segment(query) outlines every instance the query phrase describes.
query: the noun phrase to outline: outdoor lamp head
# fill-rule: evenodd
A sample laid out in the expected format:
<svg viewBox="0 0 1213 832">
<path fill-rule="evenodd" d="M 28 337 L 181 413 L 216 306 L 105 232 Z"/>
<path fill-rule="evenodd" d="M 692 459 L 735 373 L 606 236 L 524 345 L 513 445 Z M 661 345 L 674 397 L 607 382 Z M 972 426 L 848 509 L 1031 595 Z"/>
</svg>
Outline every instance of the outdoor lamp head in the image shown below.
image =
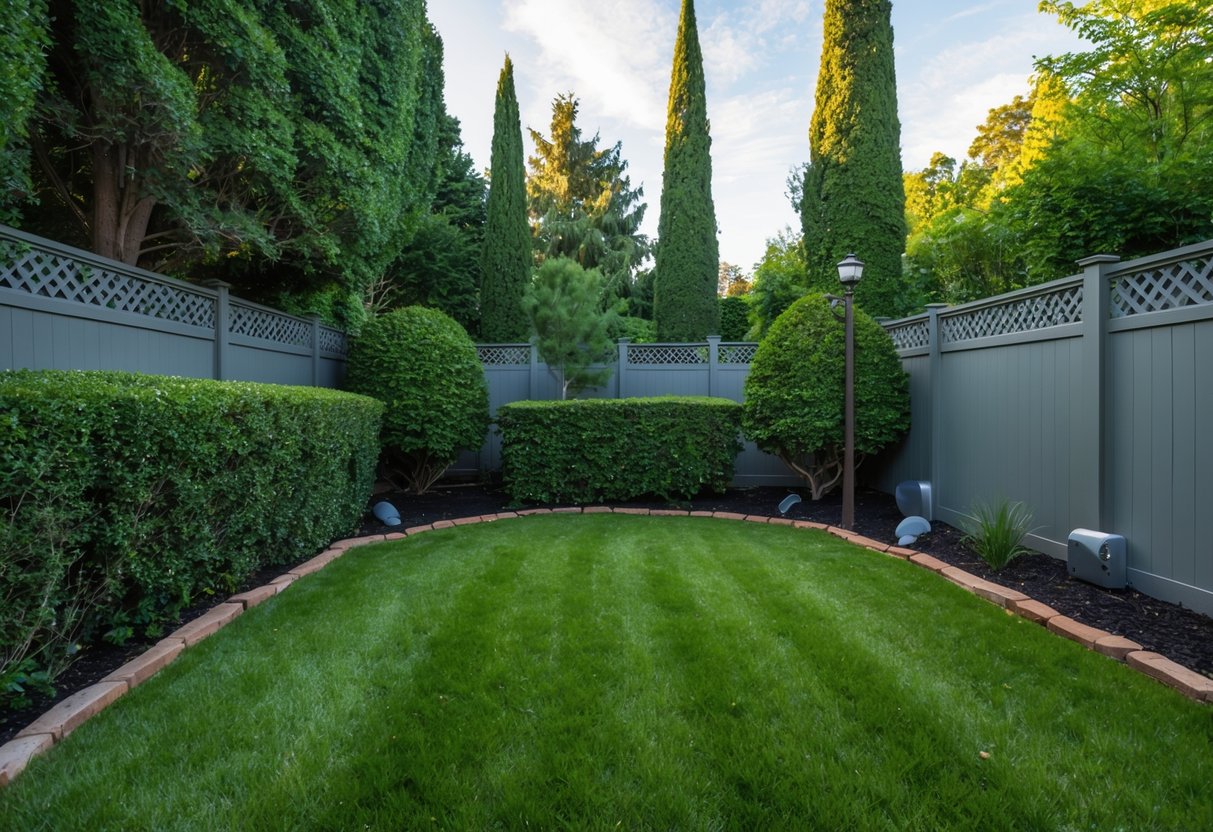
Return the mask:
<svg viewBox="0 0 1213 832">
<path fill-rule="evenodd" d="M 864 268 L 864 263 L 856 257 L 854 253 L 851 253 L 843 260 L 837 264 L 840 282 L 845 286 L 852 289 L 860 280 L 862 276 Z"/>
</svg>

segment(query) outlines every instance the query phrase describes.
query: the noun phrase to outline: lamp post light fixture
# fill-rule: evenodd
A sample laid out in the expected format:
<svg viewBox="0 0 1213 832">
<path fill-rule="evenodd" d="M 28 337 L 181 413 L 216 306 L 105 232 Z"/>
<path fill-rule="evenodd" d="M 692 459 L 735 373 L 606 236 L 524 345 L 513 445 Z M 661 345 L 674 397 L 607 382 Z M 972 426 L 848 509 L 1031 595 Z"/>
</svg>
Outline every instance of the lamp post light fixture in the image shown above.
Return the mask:
<svg viewBox="0 0 1213 832">
<path fill-rule="evenodd" d="M 844 285 L 845 333 L 845 377 L 843 489 L 841 528 L 854 531 L 855 464 L 854 460 L 855 426 L 854 397 L 854 327 L 853 298 L 854 288 L 862 278 L 864 263 L 852 253 L 837 264 L 840 282 Z"/>
</svg>

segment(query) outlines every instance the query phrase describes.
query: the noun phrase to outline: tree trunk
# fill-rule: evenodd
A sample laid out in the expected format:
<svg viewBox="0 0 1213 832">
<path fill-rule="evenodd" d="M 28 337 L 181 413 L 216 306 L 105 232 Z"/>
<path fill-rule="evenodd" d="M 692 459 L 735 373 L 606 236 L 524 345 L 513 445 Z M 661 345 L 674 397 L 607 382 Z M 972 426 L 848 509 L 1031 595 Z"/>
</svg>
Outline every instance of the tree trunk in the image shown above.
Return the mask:
<svg viewBox="0 0 1213 832">
<path fill-rule="evenodd" d="M 93 144 L 93 174 L 94 188 L 92 233 L 94 253 L 135 266 L 156 201 L 153 197 L 140 197 L 133 173 L 139 169 L 137 156 L 127 145 L 99 141 Z M 128 179 L 127 170 L 133 171 Z"/>
</svg>

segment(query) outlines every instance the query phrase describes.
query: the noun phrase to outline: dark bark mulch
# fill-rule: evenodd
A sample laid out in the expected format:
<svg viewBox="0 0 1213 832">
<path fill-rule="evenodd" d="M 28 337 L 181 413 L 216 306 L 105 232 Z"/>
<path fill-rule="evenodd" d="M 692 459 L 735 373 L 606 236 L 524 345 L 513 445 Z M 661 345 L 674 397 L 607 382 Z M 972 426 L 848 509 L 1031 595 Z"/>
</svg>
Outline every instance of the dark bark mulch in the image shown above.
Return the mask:
<svg viewBox="0 0 1213 832">
<path fill-rule="evenodd" d="M 1065 562 L 1040 554 L 1021 556 L 999 572 L 994 572 L 962 542 L 960 531 L 936 522 L 931 533 L 920 538 L 912 547 L 982 577 L 1018 590 L 1085 624 L 1127 637 L 1190 668 L 1213 678 L 1213 618 L 1128 590 L 1107 590 L 1069 578 Z M 0 743 L 5 742 L 55 703 L 94 683 L 154 643 L 155 639 L 121 646 L 93 645 L 55 681 L 55 697 L 35 696 L 27 708 L 0 712 Z M 423 496 L 389 493 L 373 497 L 371 503 L 386 499 L 400 511 L 403 527 L 426 524 L 439 520 L 507 511 L 512 507 L 509 497 L 500 489 L 481 485 L 443 485 Z M 633 501 L 626 506 L 645 508 L 681 508 L 779 516 L 778 505 L 790 492 L 784 488 L 731 489 L 722 495 L 703 495 L 673 506 L 665 501 Z M 903 518 L 892 496 L 862 488 L 856 495 L 856 532 L 876 540 L 893 542 L 896 527 Z M 785 516 L 835 525 L 841 521 L 840 498 L 836 493 L 816 502 L 805 500 L 793 506 Z M 226 599 L 217 596 L 186 611 L 177 623 L 165 626 L 167 633 Z M 266 569 L 250 577 L 239 590 L 261 585 L 289 569 L 289 565 Z M 360 534 L 391 532 L 367 512 Z"/>
</svg>

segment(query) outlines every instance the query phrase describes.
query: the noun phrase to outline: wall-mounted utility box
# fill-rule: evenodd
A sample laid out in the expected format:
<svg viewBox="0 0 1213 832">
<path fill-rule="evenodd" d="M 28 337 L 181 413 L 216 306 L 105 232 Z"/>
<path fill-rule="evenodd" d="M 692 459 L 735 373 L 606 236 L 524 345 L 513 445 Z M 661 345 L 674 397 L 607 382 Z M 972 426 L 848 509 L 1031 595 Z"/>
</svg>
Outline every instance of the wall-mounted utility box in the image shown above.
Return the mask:
<svg viewBox="0 0 1213 832">
<path fill-rule="evenodd" d="M 1121 535 L 1111 534 L 1079 528 L 1072 531 L 1069 536 L 1067 551 L 1068 572 L 1071 576 L 1106 588 L 1124 588 L 1127 583 L 1127 547 L 1125 538 Z"/>
</svg>

